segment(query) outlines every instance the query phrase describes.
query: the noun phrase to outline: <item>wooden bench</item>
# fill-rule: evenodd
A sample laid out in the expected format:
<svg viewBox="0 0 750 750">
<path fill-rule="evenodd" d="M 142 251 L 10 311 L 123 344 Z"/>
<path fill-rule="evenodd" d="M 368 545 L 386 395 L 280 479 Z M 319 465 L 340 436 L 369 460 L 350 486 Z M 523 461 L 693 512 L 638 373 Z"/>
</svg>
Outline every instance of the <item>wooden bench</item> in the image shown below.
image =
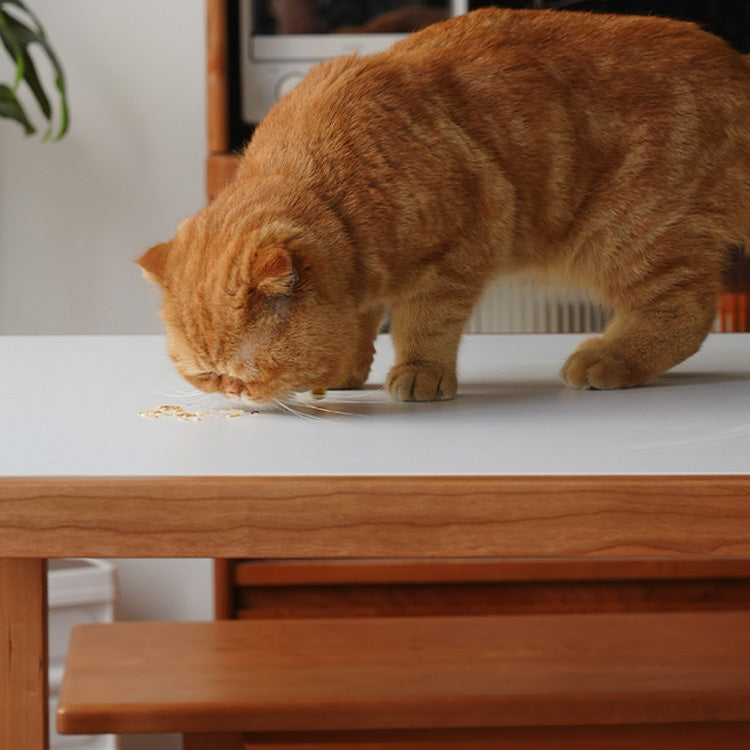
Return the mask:
<svg viewBox="0 0 750 750">
<path fill-rule="evenodd" d="M 257 748 L 296 750 L 454 749 L 467 750 L 637 750 L 676 748 L 683 750 L 750 747 L 750 612 L 669 613 L 226 621 L 199 623 L 122 623 L 78 626 L 72 635 L 57 717 L 59 732 L 76 734 L 180 732 L 189 750 L 235 750 Z"/>
</svg>

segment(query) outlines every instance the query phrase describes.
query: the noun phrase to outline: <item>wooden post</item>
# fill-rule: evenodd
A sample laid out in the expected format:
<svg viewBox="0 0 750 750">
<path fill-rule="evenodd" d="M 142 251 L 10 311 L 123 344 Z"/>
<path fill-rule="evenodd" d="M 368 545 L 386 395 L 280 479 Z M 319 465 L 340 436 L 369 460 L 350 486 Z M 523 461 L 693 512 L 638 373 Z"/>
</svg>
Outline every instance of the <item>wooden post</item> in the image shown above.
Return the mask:
<svg viewBox="0 0 750 750">
<path fill-rule="evenodd" d="M 207 66 L 206 76 L 207 94 L 207 128 L 206 192 L 209 199 L 213 198 L 219 190 L 231 180 L 237 167 L 238 156 L 230 152 L 228 56 L 228 29 L 227 0 L 206 0 L 207 48 L 206 52 Z"/>
<path fill-rule="evenodd" d="M 234 619 L 235 609 L 233 598 L 235 588 L 234 574 L 236 561 L 231 559 L 216 559 L 214 562 L 214 586 L 215 620 Z"/>
<path fill-rule="evenodd" d="M 229 147 L 227 57 L 227 15 L 226 0 L 206 0 L 207 59 L 207 85 L 208 149 L 210 154 L 226 152 Z"/>
<path fill-rule="evenodd" d="M 0 559 L 0 681 L 0 749 L 46 750 L 49 746 L 48 717 L 47 618 L 47 561 L 39 559 Z"/>
</svg>

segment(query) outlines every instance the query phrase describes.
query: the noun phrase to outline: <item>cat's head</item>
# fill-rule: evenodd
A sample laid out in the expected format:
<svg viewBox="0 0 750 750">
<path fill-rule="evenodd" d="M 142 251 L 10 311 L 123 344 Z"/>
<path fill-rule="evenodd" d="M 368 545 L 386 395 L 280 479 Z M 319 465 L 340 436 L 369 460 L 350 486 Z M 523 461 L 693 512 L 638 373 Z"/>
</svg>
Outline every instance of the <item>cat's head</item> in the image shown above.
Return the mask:
<svg viewBox="0 0 750 750">
<path fill-rule="evenodd" d="M 342 281 L 341 268 L 312 263 L 308 254 L 310 240 L 299 231 L 276 221 L 257 226 L 232 226 L 225 218 L 218 222 L 204 211 L 180 225 L 174 240 L 153 247 L 137 260 L 148 280 L 159 285 L 163 293 L 161 315 L 166 327 L 170 355 L 182 376 L 197 388 L 251 404 L 261 404 L 288 397 L 297 391 L 333 387 L 346 381 L 354 365 L 356 354 L 356 308 Z"/>
</svg>

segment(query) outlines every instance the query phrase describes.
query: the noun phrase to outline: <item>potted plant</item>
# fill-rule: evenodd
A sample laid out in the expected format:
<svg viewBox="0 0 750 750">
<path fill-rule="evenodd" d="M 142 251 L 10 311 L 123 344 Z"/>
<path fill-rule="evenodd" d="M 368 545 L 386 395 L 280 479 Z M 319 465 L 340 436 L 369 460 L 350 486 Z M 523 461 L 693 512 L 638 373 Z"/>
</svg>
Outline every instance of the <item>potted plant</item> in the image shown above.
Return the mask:
<svg viewBox="0 0 750 750">
<path fill-rule="evenodd" d="M 31 94 L 48 125 L 44 138 L 58 140 L 66 133 L 69 122 L 68 108 L 63 70 L 38 19 L 22 0 L 0 0 L 0 40 L 14 66 L 15 72 L 14 80 L 8 84 L 0 82 L 0 116 L 17 121 L 29 135 L 37 131 L 27 113 L 23 102 L 18 95 L 25 87 Z M 35 45 L 39 46 L 50 65 L 56 91 L 57 106 L 53 105 L 28 50 Z"/>
</svg>

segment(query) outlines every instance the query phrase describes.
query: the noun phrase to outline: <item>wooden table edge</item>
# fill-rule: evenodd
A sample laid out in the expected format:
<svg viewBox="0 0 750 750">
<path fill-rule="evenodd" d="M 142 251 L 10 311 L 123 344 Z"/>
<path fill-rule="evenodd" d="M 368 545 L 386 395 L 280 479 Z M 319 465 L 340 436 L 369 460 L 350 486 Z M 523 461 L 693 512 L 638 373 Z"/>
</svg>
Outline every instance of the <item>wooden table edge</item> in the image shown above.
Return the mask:
<svg viewBox="0 0 750 750">
<path fill-rule="evenodd" d="M 0 478 L 0 547 L 3 557 L 97 556 L 102 557 L 268 557 L 281 558 L 477 557 L 698 558 L 750 558 L 750 475 L 454 476 L 414 476 L 10 477 Z"/>
</svg>

